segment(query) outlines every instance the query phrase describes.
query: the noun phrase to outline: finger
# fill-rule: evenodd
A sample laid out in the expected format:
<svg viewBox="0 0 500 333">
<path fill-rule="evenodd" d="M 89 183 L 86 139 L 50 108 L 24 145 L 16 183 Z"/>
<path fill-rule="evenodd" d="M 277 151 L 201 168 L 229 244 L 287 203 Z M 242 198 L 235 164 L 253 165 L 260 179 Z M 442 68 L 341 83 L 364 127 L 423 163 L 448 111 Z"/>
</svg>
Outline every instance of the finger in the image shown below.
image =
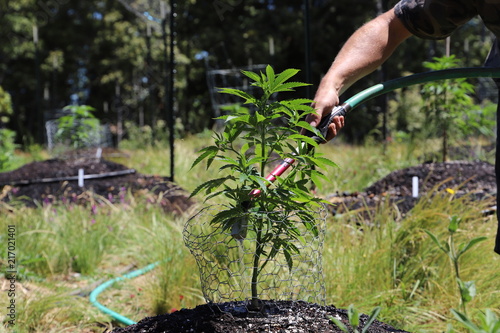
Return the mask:
<svg viewBox="0 0 500 333">
<path fill-rule="evenodd" d="M 332 123 L 334 123 L 338 129 L 340 129 L 344 127 L 344 117 L 342 116 L 336 116 L 335 118 L 334 116 Z"/>
<path fill-rule="evenodd" d="M 333 118 L 332 122 L 329 126 L 328 133 L 326 137 L 327 142 L 328 141 L 334 138 L 344 126 L 344 119 L 346 119 L 342 116 L 337 116 Z"/>
<path fill-rule="evenodd" d="M 307 115 L 306 120 L 312 127 L 316 127 L 320 122 L 321 120 L 321 116 L 317 113 L 316 112 Z"/>
<path fill-rule="evenodd" d="M 337 128 L 336 126 L 333 122 L 329 125 L 327 134 L 326 139 L 326 141 L 329 141 L 333 139 L 337 134 Z"/>
</svg>

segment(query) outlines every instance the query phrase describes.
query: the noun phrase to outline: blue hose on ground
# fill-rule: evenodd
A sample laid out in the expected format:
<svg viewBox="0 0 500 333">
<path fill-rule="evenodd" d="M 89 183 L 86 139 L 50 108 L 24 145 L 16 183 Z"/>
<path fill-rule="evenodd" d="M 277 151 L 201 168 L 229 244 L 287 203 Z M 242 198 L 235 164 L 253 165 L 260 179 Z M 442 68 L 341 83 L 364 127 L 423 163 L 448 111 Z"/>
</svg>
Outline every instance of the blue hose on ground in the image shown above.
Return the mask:
<svg viewBox="0 0 500 333">
<path fill-rule="evenodd" d="M 160 264 L 160 262 L 156 262 L 146 266 L 142 268 L 131 272 L 124 275 L 107 281 L 100 285 L 91 292 L 89 298 L 90 302 L 96 307 L 104 313 L 110 316 L 119 322 L 127 325 L 132 325 L 136 323 L 136 322 L 104 306 L 97 301 L 97 296 L 106 289 L 112 285 L 116 282 L 122 281 L 126 279 L 131 279 L 139 276 L 153 269 Z"/>
</svg>

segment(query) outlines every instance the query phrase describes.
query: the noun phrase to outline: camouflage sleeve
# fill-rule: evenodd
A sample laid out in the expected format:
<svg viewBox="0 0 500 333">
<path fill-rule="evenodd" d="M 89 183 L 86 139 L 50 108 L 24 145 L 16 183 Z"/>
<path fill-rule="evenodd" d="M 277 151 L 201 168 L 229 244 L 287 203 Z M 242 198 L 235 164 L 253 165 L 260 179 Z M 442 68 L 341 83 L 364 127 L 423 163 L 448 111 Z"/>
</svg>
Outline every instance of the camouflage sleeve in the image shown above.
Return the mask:
<svg viewBox="0 0 500 333">
<path fill-rule="evenodd" d="M 447 37 L 453 33 L 456 29 L 478 14 L 473 1 L 469 0 L 401 0 L 396 5 L 394 9 L 397 17 L 401 19 L 406 28 L 413 34 L 421 38 L 430 39 L 442 39 Z"/>
</svg>

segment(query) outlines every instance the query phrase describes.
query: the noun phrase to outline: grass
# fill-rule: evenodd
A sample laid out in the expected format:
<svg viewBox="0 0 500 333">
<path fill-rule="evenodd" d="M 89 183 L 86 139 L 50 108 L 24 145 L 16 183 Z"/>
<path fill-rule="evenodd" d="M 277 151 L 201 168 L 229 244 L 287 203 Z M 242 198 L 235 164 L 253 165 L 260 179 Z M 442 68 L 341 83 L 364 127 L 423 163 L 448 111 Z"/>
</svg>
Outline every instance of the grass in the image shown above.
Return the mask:
<svg viewBox="0 0 500 333">
<path fill-rule="evenodd" d="M 203 302 L 195 261 L 182 242 L 182 228 L 192 211 L 183 216 L 170 215 L 153 203 L 128 195 L 122 204 L 113 204 L 103 198 L 94 198 L 88 207 L 61 204 L 29 209 L 15 205 L 11 207 L 0 206 L 0 230 L 7 230 L 8 225 L 16 225 L 18 272 L 16 291 L 18 332 L 100 332 L 117 324 L 90 304 L 87 295 L 96 286 L 131 269 L 143 267 L 152 262 L 161 262 L 158 267 L 138 278 L 118 283 L 101 294 L 99 302 L 133 320 L 186 307 L 191 308 Z M 423 200 L 403 219 L 391 205 L 383 205 L 372 216 L 373 227 L 360 226 L 360 217 L 355 213 L 327 219 L 324 261 L 328 303 L 344 309 L 353 304 L 363 313 L 368 313 L 376 306 L 382 306 L 382 311 L 378 319 L 411 332 L 444 332 L 448 323 L 461 327 L 452 319 L 450 308 L 458 308 L 460 300 L 448 258 L 437 249 L 423 230 L 427 229 L 440 237 L 445 237 L 448 216 L 459 215 L 464 221 L 457 235 L 459 241 L 485 235 L 489 238 L 461 258 L 462 279 L 475 280 L 478 291 L 477 296 L 467 305 L 472 318 L 479 311 L 488 308 L 500 313 L 500 293 L 498 289 L 500 257 L 492 252 L 496 221 L 494 216 L 483 216 L 481 210 L 491 202 L 471 203 L 465 199 L 454 198 L 451 193 L 445 192 Z M 324 196 L 337 191 L 359 191 L 392 171 L 419 163 L 419 147 L 395 143 L 382 147 L 376 145 L 354 146 L 334 142 L 318 148 L 320 152 L 339 164 L 339 169 L 324 171 L 331 181 L 318 190 L 318 194 Z M 192 137 L 176 142 L 175 183 L 190 192 L 204 181 L 212 178 L 201 165 L 189 170 L 197 151 L 207 143 L 207 138 Z M 126 151 L 128 156 L 114 160 L 145 174 L 170 175 L 168 148 L 158 147 Z M 7 264 L 6 249 L 2 247 L 0 260 L 2 272 Z M 6 304 L 9 300 L 5 291 L 0 296 L 0 304 Z M 5 232 L 0 234 L 0 244 L 4 244 Z M 4 314 L 0 312 L 0 320 L 4 320 Z"/>
</svg>

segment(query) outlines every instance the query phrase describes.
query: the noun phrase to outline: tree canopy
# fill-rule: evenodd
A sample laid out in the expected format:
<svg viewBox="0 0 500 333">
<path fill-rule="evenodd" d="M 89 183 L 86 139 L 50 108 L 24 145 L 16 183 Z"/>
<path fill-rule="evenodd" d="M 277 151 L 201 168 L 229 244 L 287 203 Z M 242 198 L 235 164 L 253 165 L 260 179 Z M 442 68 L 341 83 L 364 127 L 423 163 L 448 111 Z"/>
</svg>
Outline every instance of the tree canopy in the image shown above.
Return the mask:
<svg viewBox="0 0 500 333">
<path fill-rule="evenodd" d="M 116 124 L 124 119 L 154 128 L 158 120 L 167 120 L 167 104 L 170 45 L 170 37 L 175 36 L 174 112 L 180 134 L 197 132 L 213 126 L 213 112 L 206 78 L 207 70 L 237 68 L 253 64 L 269 64 L 279 71 L 289 68 L 301 69 L 298 80 L 306 81 L 306 69 L 310 69 L 310 81 L 313 91 L 346 39 L 361 25 L 396 2 L 384 0 L 297 0 L 291 1 L 269 0 L 218 0 L 208 1 L 188 0 L 175 2 L 175 25 L 171 25 L 167 14 L 163 31 L 161 21 L 149 19 L 139 11 L 134 11 L 126 4 L 139 3 L 145 8 L 151 7 L 151 13 L 158 13 L 161 1 L 143 0 L 3 0 L 0 4 L 0 20 L 2 24 L 0 35 L 0 85 L 11 95 L 14 114 L 7 125 L 17 132 L 18 140 L 23 143 L 44 142 L 44 121 L 57 117 L 63 107 L 70 104 L 88 104 L 96 109 L 96 115 L 102 122 Z M 398 77 L 407 73 L 423 71 L 422 62 L 444 53 L 444 42 L 434 42 L 415 39 L 401 46 L 380 72 L 368 76 L 352 88 L 352 93 L 386 79 Z M 479 20 L 472 20 L 452 38 L 452 51 L 467 65 L 481 65 L 491 39 Z M 376 113 L 360 110 L 369 116 L 352 120 L 359 132 L 366 132 L 377 123 Z M 347 134 L 355 138 L 357 132 L 348 130 Z M 168 11 L 172 2 L 166 1 L 165 7 Z M 296 94 L 306 95 L 305 90 L 298 90 Z M 306 46 L 310 52 L 306 65 Z"/>
</svg>

